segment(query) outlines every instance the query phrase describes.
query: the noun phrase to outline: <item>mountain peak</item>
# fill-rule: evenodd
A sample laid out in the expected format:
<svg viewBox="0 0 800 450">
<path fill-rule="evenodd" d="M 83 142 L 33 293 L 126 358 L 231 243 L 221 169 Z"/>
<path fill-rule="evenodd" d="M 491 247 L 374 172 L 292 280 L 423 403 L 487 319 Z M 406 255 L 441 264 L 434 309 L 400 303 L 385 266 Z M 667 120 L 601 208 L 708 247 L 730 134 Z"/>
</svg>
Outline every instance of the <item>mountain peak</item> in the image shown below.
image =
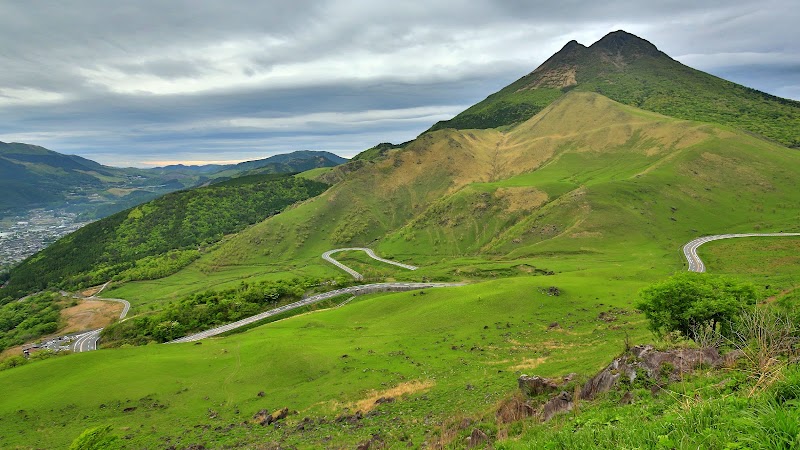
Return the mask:
<svg viewBox="0 0 800 450">
<path fill-rule="evenodd" d="M 609 33 L 589 47 L 591 50 L 624 57 L 639 57 L 647 55 L 654 56 L 661 54 L 657 47 L 648 41 L 628 32 L 619 30 Z"/>
<path fill-rule="evenodd" d="M 643 57 L 669 58 L 648 41 L 623 30 L 619 30 L 607 34 L 589 47 L 585 46 L 572 39 L 561 49 L 523 79 L 522 89 L 543 88 L 563 89 L 578 85 L 580 73 L 588 68 L 598 69 L 602 71 L 617 71 L 624 70 L 627 65 Z"/>
<path fill-rule="evenodd" d="M 469 108 L 452 119 L 435 124 L 430 131 L 446 128 L 497 128 L 523 122 L 539 112 L 571 89 L 596 92 L 618 102 L 682 119 L 696 120 L 733 126 L 767 137 L 788 146 L 800 148 L 800 102 L 780 98 L 724 80 L 688 67 L 673 59 L 650 42 L 622 29 L 609 33 L 588 47 L 572 40 L 533 71 Z M 740 114 L 745 111 L 753 111 L 753 116 Z"/>
<path fill-rule="evenodd" d="M 533 85 L 534 87 L 563 88 L 577 84 L 575 77 L 576 68 L 588 49 L 583 45 L 574 40 L 570 40 L 565 46 L 537 68 L 529 75 L 534 77 L 536 81 Z"/>
</svg>

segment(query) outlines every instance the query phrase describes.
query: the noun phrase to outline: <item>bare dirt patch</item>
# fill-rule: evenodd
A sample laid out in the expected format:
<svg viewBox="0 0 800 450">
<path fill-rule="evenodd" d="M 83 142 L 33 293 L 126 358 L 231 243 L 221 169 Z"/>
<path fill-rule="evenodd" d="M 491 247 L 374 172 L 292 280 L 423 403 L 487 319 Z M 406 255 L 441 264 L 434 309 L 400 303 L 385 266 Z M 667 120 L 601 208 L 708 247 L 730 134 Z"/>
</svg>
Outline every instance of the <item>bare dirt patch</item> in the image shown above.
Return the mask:
<svg viewBox="0 0 800 450">
<path fill-rule="evenodd" d="M 66 323 L 66 327 L 59 331 L 58 334 L 63 334 L 100 328 L 105 326 L 115 321 L 119 316 L 123 308 L 122 303 L 94 300 L 81 300 L 78 305 L 61 310 L 61 318 Z"/>
<path fill-rule="evenodd" d="M 0 353 L 0 362 L 7 358 L 13 356 L 18 356 L 22 355 L 22 350 L 27 345 L 21 345 L 7 348 Z"/>
<path fill-rule="evenodd" d="M 366 413 L 376 406 L 376 401 L 381 398 L 395 398 L 404 395 L 423 391 L 432 387 L 435 383 L 430 380 L 416 380 L 400 384 L 400 385 L 381 392 L 373 391 L 365 398 L 356 402 L 355 403 L 355 409 Z"/>
<path fill-rule="evenodd" d="M 510 212 L 523 211 L 530 211 L 539 207 L 545 203 L 548 199 L 548 195 L 542 191 L 532 187 L 509 187 L 507 188 L 500 188 L 496 190 L 495 195 L 498 199 L 507 201 L 507 205 L 506 209 Z"/>
<path fill-rule="evenodd" d="M 80 295 L 86 297 L 90 297 L 96 295 L 102 288 L 102 284 L 101 286 L 97 286 L 89 288 L 81 292 L 80 291 Z"/>
<path fill-rule="evenodd" d="M 577 71 L 576 67 L 562 67 L 564 66 L 549 70 L 541 74 L 539 80 L 532 84 L 520 90 L 524 90 L 542 87 L 554 88 L 557 89 L 577 85 L 576 76 Z"/>
<path fill-rule="evenodd" d="M 519 364 L 509 367 L 509 370 L 514 371 L 519 370 L 530 369 L 534 369 L 543 363 L 549 358 L 546 357 L 540 357 L 536 358 L 524 358 Z"/>
</svg>

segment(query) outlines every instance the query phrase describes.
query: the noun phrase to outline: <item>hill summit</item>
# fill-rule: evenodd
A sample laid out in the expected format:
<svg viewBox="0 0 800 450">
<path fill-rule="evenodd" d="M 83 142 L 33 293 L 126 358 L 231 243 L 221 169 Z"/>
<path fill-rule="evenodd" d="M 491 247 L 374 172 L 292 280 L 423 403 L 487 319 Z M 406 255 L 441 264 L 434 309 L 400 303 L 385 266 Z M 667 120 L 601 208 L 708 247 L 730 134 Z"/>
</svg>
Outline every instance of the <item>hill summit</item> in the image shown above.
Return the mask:
<svg viewBox="0 0 800 450">
<path fill-rule="evenodd" d="M 503 127 L 521 123 L 539 112 L 571 89 L 598 93 L 624 104 L 678 118 L 726 125 L 757 134 L 789 147 L 800 147 L 800 102 L 770 95 L 688 67 L 673 59 L 648 41 L 625 31 L 619 30 L 608 34 L 587 48 L 573 39 L 533 71 L 450 120 L 438 122 L 429 131 L 448 128 L 463 129 L 479 129 Z"/>
<path fill-rule="evenodd" d="M 621 30 L 609 34 L 589 47 L 583 45 L 574 40 L 570 41 L 558 52 L 552 56 L 531 73 L 520 80 L 524 82 L 521 89 L 526 89 L 543 87 L 559 89 L 577 85 L 577 72 L 590 72 L 594 75 L 598 75 L 597 70 L 604 71 L 622 71 L 631 63 L 643 58 L 665 58 L 671 60 L 667 55 L 657 49 L 655 45 L 630 33 Z"/>
</svg>

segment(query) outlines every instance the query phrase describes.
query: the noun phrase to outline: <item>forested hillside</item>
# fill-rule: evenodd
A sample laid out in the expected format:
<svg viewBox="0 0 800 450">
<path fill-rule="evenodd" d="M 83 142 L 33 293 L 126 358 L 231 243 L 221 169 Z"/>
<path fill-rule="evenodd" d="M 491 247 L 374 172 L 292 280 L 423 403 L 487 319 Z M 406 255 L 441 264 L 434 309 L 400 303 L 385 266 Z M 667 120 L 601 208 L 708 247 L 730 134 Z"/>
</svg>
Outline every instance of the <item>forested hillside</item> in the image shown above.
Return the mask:
<svg viewBox="0 0 800 450">
<path fill-rule="evenodd" d="M 288 205 L 320 194 L 327 188 L 326 184 L 288 175 L 255 175 L 192 190 L 176 192 L 93 223 L 66 237 L 28 259 L 12 270 L 8 286 L 3 291 L 8 298 L 50 287 L 74 288 L 98 284 L 110 279 L 121 280 L 155 279 L 171 274 L 200 256 L 204 248 L 220 240 L 224 235 L 236 232 L 279 212 Z"/>
</svg>

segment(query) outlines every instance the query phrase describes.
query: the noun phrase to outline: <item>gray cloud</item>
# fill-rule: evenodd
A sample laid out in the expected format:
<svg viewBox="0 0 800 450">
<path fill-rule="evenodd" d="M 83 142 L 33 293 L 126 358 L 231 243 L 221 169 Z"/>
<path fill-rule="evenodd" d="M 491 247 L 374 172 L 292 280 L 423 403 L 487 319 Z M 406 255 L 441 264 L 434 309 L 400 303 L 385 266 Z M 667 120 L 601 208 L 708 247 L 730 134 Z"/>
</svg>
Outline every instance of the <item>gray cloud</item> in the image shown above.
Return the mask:
<svg viewBox="0 0 800 450">
<path fill-rule="evenodd" d="M 354 1 L 212 1 L 208 0 L 111 2 L 97 0 L 72 2 L 0 2 L 0 140 L 28 142 L 114 164 L 144 164 L 149 161 L 253 159 L 296 149 L 332 150 L 348 157 L 380 141 L 408 141 L 437 121 L 477 101 L 533 69 L 572 38 L 589 45 L 611 30 L 624 29 L 652 41 L 661 49 L 686 64 L 777 95 L 800 99 L 800 51 L 796 46 L 800 13 L 791 0 L 669 1 L 654 3 L 626 0 L 604 3 L 570 0 L 550 3 L 529 0 L 396 2 Z"/>
</svg>

